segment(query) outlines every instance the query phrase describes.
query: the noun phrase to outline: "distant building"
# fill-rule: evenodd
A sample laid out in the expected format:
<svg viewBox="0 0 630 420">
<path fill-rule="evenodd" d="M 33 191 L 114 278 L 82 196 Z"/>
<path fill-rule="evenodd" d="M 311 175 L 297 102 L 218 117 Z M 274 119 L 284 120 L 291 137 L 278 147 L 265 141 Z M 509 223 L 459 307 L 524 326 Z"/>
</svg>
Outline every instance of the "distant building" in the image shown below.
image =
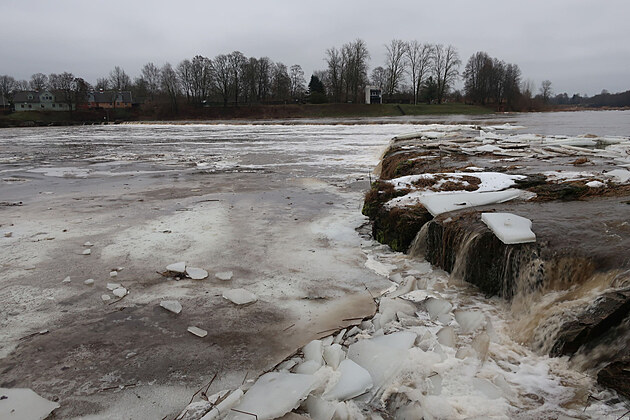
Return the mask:
<svg viewBox="0 0 630 420">
<path fill-rule="evenodd" d="M 66 111 L 70 110 L 68 103 L 62 101 L 63 94 L 51 92 L 51 91 L 46 90 L 44 91 L 26 91 L 16 92 L 13 96 L 14 112 L 33 111 Z"/>
<path fill-rule="evenodd" d="M 131 108 L 133 104 L 132 95 L 130 91 L 122 91 L 120 92 L 109 91 L 105 92 L 89 92 L 87 100 L 87 107 L 90 109 L 108 109 Z"/>
<path fill-rule="evenodd" d="M 380 88 L 372 86 L 366 86 L 365 91 L 365 100 L 366 104 L 382 104 L 382 91 Z"/>
</svg>

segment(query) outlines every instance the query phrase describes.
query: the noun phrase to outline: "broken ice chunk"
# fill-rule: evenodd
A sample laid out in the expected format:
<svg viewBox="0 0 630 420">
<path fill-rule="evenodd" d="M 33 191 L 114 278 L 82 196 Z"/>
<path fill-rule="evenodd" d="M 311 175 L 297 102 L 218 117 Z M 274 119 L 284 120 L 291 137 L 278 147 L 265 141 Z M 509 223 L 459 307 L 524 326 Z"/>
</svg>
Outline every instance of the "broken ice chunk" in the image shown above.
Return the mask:
<svg viewBox="0 0 630 420">
<path fill-rule="evenodd" d="M 402 350 L 398 349 L 374 342 L 373 339 L 361 340 L 351 345 L 348 350 L 348 359 L 352 360 L 369 372 L 372 378 L 374 386 L 377 390 L 381 387 L 399 372 L 406 359 L 408 354 L 408 350 Z"/>
<path fill-rule="evenodd" d="M 118 272 L 114 270 L 109 273 L 111 274 L 109 274 L 111 278 L 113 278 L 117 277 L 118 273 Z"/>
<path fill-rule="evenodd" d="M 106 286 L 108 290 L 112 291 L 122 286 L 118 283 L 107 283 L 107 286 Z"/>
<path fill-rule="evenodd" d="M 196 280 L 200 280 L 204 279 L 208 277 L 208 273 L 206 270 L 199 268 L 190 267 L 186 267 L 186 273 L 191 279 Z"/>
<path fill-rule="evenodd" d="M 321 366 L 323 362 L 323 348 L 321 340 L 314 340 L 303 347 L 303 351 L 305 360 L 312 360 L 316 362 Z"/>
<path fill-rule="evenodd" d="M 595 180 L 596 181 L 591 181 L 586 183 L 585 185 L 588 187 L 593 188 L 600 188 L 605 186 L 606 185 L 602 182 Z"/>
<path fill-rule="evenodd" d="M 295 370 L 295 373 L 304 374 L 313 374 L 319 370 L 321 366 L 322 365 L 313 360 L 307 360 L 299 365 Z"/>
<path fill-rule="evenodd" d="M 39 420 L 47 418 L 55 409 L 60 408 L 60 405 L 43 398 L 30 389 L 24 388 L 0 388 L 0 394 L 3 398 L 0 401 L 0 419 L 7 419 Z"/>
<path fill-rule="evenodd" d="M 112 299 L 111 298 L 109 295 L 105 294 L 104 293 L 101 297 L 101 300 L 102 298 L 103 302 L 106 302 Z"/>
<path fill-rule="evenodd" d="M 207 331 L 202 329 L 195 326 L 191 326 L 186 330 L 191 333 L 193 333 L 192 334 L 202 338 L 206 336 L 207 335 Z"/>
<path fill-rule="evenodd" d="M 233 276 L 233 272 L 231 271 L 228 271 L 224 272 L 219 272 L 215 274 L 215 277 L 223 281 L 227 281 L 231 280 Z"/>
<path fill-rule="evenodd" d="M 480 378 L 472 378 L 472 382 L 474 389 L 484 394 L 490 399 L 496 399 L 501 397 L 502 395 L 501 389 L 486 379 Z"/>
<path fill-rule="evenodd" d="M 223 297 L 228 300 L 235 304 L 239 305 L 243 305 L 255 302 L 258 300 L 258 297 L 254 294 L 244 289 L 233 289 L 224 292 Z"/>
<path fill-rule="evenodd" d="M 529 219 L 509 213 L 482 213 L 481 219 L 504 244 L 514 244 L 536 242 L 536 237 L 531 228 L 533 223 Z"/>
<path fill-rule="evenodd" d="M 90 255 L 91 253 L 91 249 L 88 248 L 88 249 L 83 250 L 82 255 Z"/>
<path fill-rule="evenodd" d="M 90 247 L 94 245 L 90 242 L 88 241 L 83 244 L 85 247 Z"/>
<path fill-rule="evenodd" d="M 181 312 L 182 308 L 181 304 L 176 300 L 164 300 L 160 302 L 160 306 L 167 310 L 172 312 L 176 314 L 178 314 Z"/>
<path fill-rule="evenodd" d="M 308 413 L 313 420 L 331 420 L 335 413 L 336 408 L 336 404 L 315 396 L 309 396 L 306 402 L 306 408 Z"/>
<path fill-rule="evenodd" d="M 401 331 L 390 334 L 374 337 L 369 340 L 374 343 L 396 349 L 406 350 L 412 347 L 417 337 L 415 333 L 407 331 Z"/>
<path fill-rule="evenodd" d="M 453 328 L 448 325 L 437 332 L 437 338 L 439 343 L 446 346 L 454 348 L 456 344 L 456 337 Z"/>
<path fill-rule="evenodd" d="M 219 418 L 223 414 L 229 411 L 240 400 L 243 395 L 243 391 L 241 389 L 237 389 L 233 391 L 221 391 L 219 395 L 215 394 L 207 399 L 213 403 L 214 407 L 200 419 L 202 420 L 214 420 Z"/>
<path fill-rule="evenodd" d="M 327 365 L 331 366 L 333 369 L 337 369 L 341 361 L 345 358 L 345 354 L 340 344 L 335 343 L 330 346 L 326 347 L 323 352 L 323 357 Z"/>
<path fill-rule="evenodd" d="M 278 418 L 298 407 L 301 401 L 307 397 L 317 382 L 316 378 L 312 375 L 306 375 L 287 373 L 270 372 L 261 376 L 229 414 L 225 419 L 234 420 L 252 420 L 252 415 L 243 413 L 253 413 L 258 420 L 265 420 Z"/>
<path fill-rule="evenodd" d="M 608 177 L 612 178 L 613 181 L 622 184 L 627 183 L 630 179 L 630 171 L 623 169 L 617 169 L 609 171 L 605 175 Z"/>
<path fill-rule="evenodd" d="M 89 285 L 93 285 L 94 283 L 94 279 L 86 279 L 84 282 L 84 284 Z"/>
<path fill-rule="evenodd" d="M 115 288 L 112 292 L 115 296 L 121 298 L 125 296 L 128 292 L 126 288 L 122 287 L 117 287 L 119 288 Z"/>
<path fill-rule="evenodd" d="M 450 312 L 452 305 L 451 303 L 445 300 L 437 298 L 431 297 L 424 301 L 424 305 L 429 314 L 430 318 L 433 320 L 437 318 L 440 315 Z"/>
<path fill-rule="evenodd" d="M 441 193 L 429 194 L 419 197 L 418 201 L 435 217 L 443 213 L 472 207 L 505 202 L 517 198 L 521 195 L 521 191 L 514 189 L 510 189 L 502 191 L 482 192 L 473 192 Z"/>
<path fill-rule="evenodd" d="M 12 237 L 13 233 L 14 232 L 8 231 L 4 233 L 4 237 L 8 238 Z"/>
<path fill-rule="evenodd" d="M 344 401 L 360 395 L 372 388 L 373 384 L 372 379 L 369 372 L 351 360 L 347 359 L 341 362 L 338 370 L 341 374 L 339 380 L 332 389 L 325 393 L 322 397 L 328 400 L 335 400 Z"/>
<path fill-rule="evenodd" d="M 168 265 L 166 268 L 167 271 L 178 273 L 185 273 L 186 267 L 186 263 L 184 262 L 179 262 Z"/>
<path fill-rule="evenodd" d="M 71 280 L 70 276 L 65 277 L 62 281 L 62 283 L 67 283 L 71 282 Z"/>
<path fill-rule="evenodd" d="M 455 318 L 458 324 L 460 325 L 462 333 L 466 334 L 472 332 L 481 327 L 485 325 L 485 316 L 481 312 L 477 311 L 455 311 Z"/>
<path fill-rule="evenodd" d="M 489 348 L 490 341 L 490 337 L 486 332 L 482 332 L 474 338 L 471 344 L 472 347 L 477 353 L 478 358 L 482 361 L 486 360 Z"/>
</svg>

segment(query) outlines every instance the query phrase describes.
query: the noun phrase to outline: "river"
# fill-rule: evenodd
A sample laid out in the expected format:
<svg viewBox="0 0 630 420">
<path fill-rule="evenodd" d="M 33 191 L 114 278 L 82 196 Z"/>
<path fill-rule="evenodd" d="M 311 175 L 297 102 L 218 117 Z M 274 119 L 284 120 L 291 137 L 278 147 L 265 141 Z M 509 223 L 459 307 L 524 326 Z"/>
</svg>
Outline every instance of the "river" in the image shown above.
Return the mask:
<svg viewBox="0 0 630 420">
<path fill-rule="evenodd" d="M 158 418 L 178 412 L 194 392 L 218 374 L 209 391 L 233 387 L 271 367 L 316 336 L 373 312 L 372 296 L 389 287 L 389 280 L 365 266 L 366 257 L 379 258 L 401 269 L 417 263 L 385 250 L 355 230 L 366 222 L 360 212 L 361 202 L 379 158 L 392 136 L 414 131 L 414 124 L 509 124 L 523 126 L 520 132 L 567 135 L 630 135 L 630 111 L 591 112 L 357 120 L 295 121 L 278 124 L 138 124 L 72 127 L 3 129 L 0 133 L 0 314 L 0 387 L 31 387 L 44 397 L 59 400 L 62 418 Z M 476 295 L 473 289 L 444 289 L 459 304 L 482 308 L 492 317 L 498 335 L 496 352 L 505 351 L 506 364 L 523 367 L 511 379 L 522 393 L 545 392 L 543 405 L 516 397 L 515 408 L 536 410 L 537 415 L 576 413 L 586 394 L 594 393 L 593 382 L 561 361 L 537 355 L 509 338 L 510 318 L 500 303 Z M 167 278 L 158 273 L 179 260 L 207 270 L 211 277 L 201 281 Z M 242 308 L 221 297 L 226 290 L 243 288 L 258 295 L 258 302 Z M 177 299 L 184 308 L 177 317 L 158 306 L 163 299 Z M 620 408 L 594 403 L 589 416 L 618 415 Z M 106 286 L 110 281 L 124 285 L 130 294 L 115 300 Z M 205 338 L 196 337 L 185 330 L 192 325 L 209 331 Z M 230 282 L 216 279 L 214 273 L 233 271 Z M 447 280 L 438 272 L 438 283 Z"/>
</svg>

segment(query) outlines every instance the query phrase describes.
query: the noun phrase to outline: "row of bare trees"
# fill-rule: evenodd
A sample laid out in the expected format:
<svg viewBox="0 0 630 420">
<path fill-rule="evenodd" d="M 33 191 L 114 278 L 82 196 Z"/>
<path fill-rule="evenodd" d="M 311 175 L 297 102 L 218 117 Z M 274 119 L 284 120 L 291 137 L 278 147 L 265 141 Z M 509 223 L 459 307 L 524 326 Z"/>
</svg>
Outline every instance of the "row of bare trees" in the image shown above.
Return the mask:
<svg viewBox="0 0 630 420">
<path fill-rule="evenodd" d="M 391 96 L 396 94 L 408 92 L 413 96 L 413 103 L 417 104 L 420 100 L 422 90 L 432 86 L 436 102 L 442 103 L 447 93 L 459 76 L 459 67 L 461 63 L 456 49 L 450 45 L 420 43 L 416 40 L 406 41 L 395 39 L 385 46 L 386 56 L 385 65 L 376 67 L 372 72 L 372 83 L 382 88 L 384 93 Z"/>
<path fill-rule="evenodd" d="M 465 89 L 466 97 L 472 101 L 482 105 L 493 104 L 500 107 L 505 103 L 508 108 L 512 108 L 520 95 L 521 72 L 518 65 L 506 63 L 499 59 L 490 57 L 486 52 L 476 52 L 468 61 L 463 75 L 465 84 Z"/>
</svg>

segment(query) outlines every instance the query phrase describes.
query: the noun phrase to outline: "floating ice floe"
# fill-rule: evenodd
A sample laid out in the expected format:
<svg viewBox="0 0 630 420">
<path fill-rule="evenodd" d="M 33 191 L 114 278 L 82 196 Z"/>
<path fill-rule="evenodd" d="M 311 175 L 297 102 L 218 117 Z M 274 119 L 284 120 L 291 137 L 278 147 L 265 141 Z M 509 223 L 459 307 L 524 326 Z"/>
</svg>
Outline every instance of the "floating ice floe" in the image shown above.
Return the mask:
<svg viewBox="0 0 630 420">
<path fill-rule="evenodd" d="M 13 233 L 14 232 L 8 231 L 4 233 L 4 237 L 8 238 L 12 237 Z"/>
<path fill-rule="evenodd" d="M 122 287 L 121 284 L 117 283 L 107 283 L 106 287 L 107 287 L 108 290 L 112 291 L 120 287 Z"/>
<path fill-rule="evenodd" d="M 166 268 L 167 271 L 184 274 L 186 270 L 186 263 L 184 262 L 178 262 L 168 265 Z"/>
<path fill-rule="evenodd" d="M 0 388 L 0 396 L 3 396 L 0 400 L 0 419 L 38 420 L 42 420 L 46 418 L 56 409 L 60 407 L 59 403 L 52 402 L 43 398 L 30 389 L 26 388 Z"/>
<path fill-rule="evenodd" d="M 482 213 L 481 219 L 504 244 L 515 244 L 536 242 L 536 236 L 531 229 L 533 223 L 529 219 L 509 213 Z"/>
<path fill-rule="evenodd" d="M 104 294 L 100 296 L 102 297 L 101 298 L 103 302 L 107 302 L 111 300 L 111 297 L 109 295 L 105 294 Z"/>
<path fill-rule="evenodd" d="M 128 290 L 126 288 L 122 287 L 116 287 L 112 292 L 116 297 L 121 298 L 127 295 L 128 294 Z"/>
<path fill-rule="evenodd" d="M 185 270 L 187 276 L 194 280 L 200 280 L 204 279 L 208 277 L 208 273 L 206 270 L 199 268 L 190 267 L 186 267 Z"/>
<path fill-rule="evenodd" d="M 70 276 L 65 277 L 62 281 L 62 283 L 67 283 L 71 282 L 71 280 Z"/>
<path fill-rule="evenodd" d="M 207 331 L 202 329 L 195 326 L 191 326 L 189 327 L 188 327 L 187 331 L 197 336 L 202 338 L 208 335 Z"/>
<path fill-rule="evenodd" d="M 242 289 L 236 289 L 228 290 L 223 293 L 223 297 L 228 300 L 235 304 L 239 305 L 243 305 L 255 302 L 258 300 L 258 297 L 254 294 L 246 290 L 241 288 Z"/>
<path fill-rule="evenodd" d="M 118 276 L 118 272 L 114 270 L 109 273 L 109 274 L 111 278 L 114 278 Z"/>
<path fill-rule="evenodd" d="M 83 244 L 85 247 L 90 247 L 94 245 L 90 242 L 88 241 Z"/>
<path fill-rule="evenodd" d="M 234 420 L 251 420 L 253 413 L 258 420 L 268 420 L 280 417 L 298 407 L 300 403 L 306 398 L 317 383 L 317 379 L 312 375 L 308 375 L 274 372 L 270 372 L 260 377 L 228 415 L 225 419 Z"/>
<path fill-rule="evenodd" d="M 630 179 L 630 172 L 629 170 L 621 169 L 616 169 L 606 173 L 605 175 L 613 180 L 614 182 L 622 184 L 627 183 Z"/>
<path fill-rule="evenodd" d="M 91 253 L 91 249 L 86 249 L 82 251 L 82 255 L 90 255 Z"/>
<path fill-rule="evenodd" d="M 172 312 L 176 314 L 179 314 L 182 310 L 182 305 L 176 300 L 164 300 L 160 302 L 160 306 L 167 310 Z"/>
<path fill-rule="evenodd" d="M 220 280 L 224 281 L 228 281 L 232 279 L 233 275 L 233 272 L 231 271 L 227 271 L 225 272 L 219 272 L 215 274 L 215 277 Z"/>
<path fill-rule="evenodd" d="M 86 279 L 84 282 L 84 284 L 89 285 L 93 285 L 94 283 L 94 279 Z"/>
</svg>

